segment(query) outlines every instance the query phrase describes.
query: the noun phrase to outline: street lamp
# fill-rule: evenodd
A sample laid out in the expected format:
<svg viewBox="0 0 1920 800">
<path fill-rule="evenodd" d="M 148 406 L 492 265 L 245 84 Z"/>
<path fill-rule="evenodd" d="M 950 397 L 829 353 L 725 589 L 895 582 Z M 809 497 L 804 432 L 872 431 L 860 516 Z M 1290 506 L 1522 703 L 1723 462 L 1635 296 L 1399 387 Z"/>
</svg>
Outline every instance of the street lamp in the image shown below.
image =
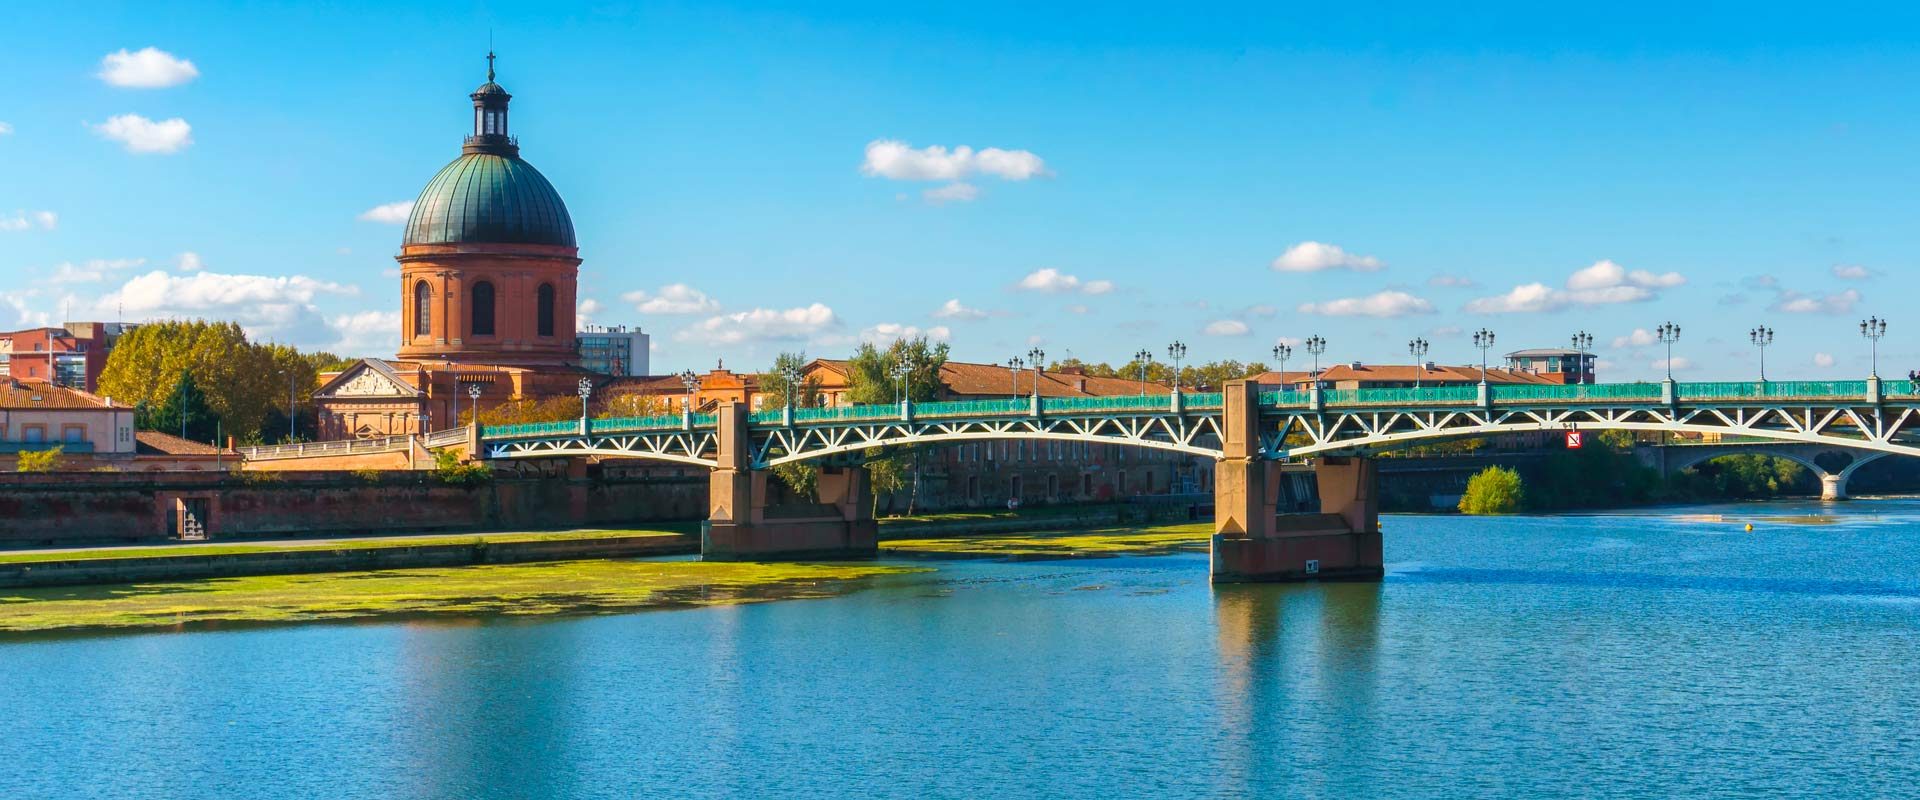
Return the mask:
<svg viewBox="0 0 1920 800">
<path fill-rule="evenodd" d="M 1136 364 L 1139 378 L 1141 396 L 1146 396 L 1146 385 L 1149 367 L 1151 362 L 1152 354 L 1150 350 L 1143 348 L 1135 353 L 1133 357 Z"/>
<path fill-rule="evenodd" d="M 1018 400 L 1018 392 L 1017 388 L 1018 378 L 1018 374 L 1024 363 L 1018 356 L 1010 358 L 1007 362 L 1010 376 L 1010 399 L 1014 400 Z"/>
<path fill-rule="evenodd" d="M 1483 385 L 1487 383 L 1487 353 L 1495 343 L 1496 335 L 1491 331 L 1483 327 L 1474 333 L 1472 339 L 1474 346 L 1482 350 L 1481 377 L 1479 382 Z"/>
<path fill-rule="evenodd" d="M 1409 341 L 1409 351 L 1414 360 L 1416 368 L 1416 389 L 1420 388 L 1424 367 L 1424 358 L 1429 351 L 1430 347 L 1429 341 L 1418 337 Z"/>
<path fill-rule="evenodd" d="M 583 422 L 588 416 L 588 402 L 593 390 L 593 385 L 591 379 L 584 377 L 578 381 L 578 394 L 582 401 L 582 415 Z"/>
<path fill-rule="evenodd" d="M 1657 339 L 1666 345 L 1666 357 L 1667 381 L 1671 382 L 1673 378 L 1673 366 L 1672 345 L 1680 338 L 1681 327 L 1669 321 L 1663 323 L 1656 328 Z"/>
<path fill-rule="evenodd" d="M 1885 335 L 1887 322 L 1875 316 L 1861 322 L 1860 329 L 1862 335 L 1870 340 L 1871 346 L 1870 377 L 1877 378 L 1877 341 Z"/>
<path fill-rule="evenodd" d="M 907 401 L 907 379 L 911 370 L 908 360 L 903 356 L 891 367 L 891 374 L 899 386 L 899 400 L 903 402 Z"/>
<path fill-rule="evenodd" d="M 1176 394 L 1180 391 L 1181 369 L 1180 365 L 1189 348 L 1183 342 L 1176 340 L 1168 346 L 1167 351 L 1169 358 L 1174 364 L 1174 373 L 1173 390 Z"/>
<path fill-rule="evenodd" d="M 1286 389 L 1285 372 L 1285 366 L 1287 361 L 1293 353 L 1293 348 L 1285 343 L 1278 343 L 1272 347 L 1272 354 L 1278 363 L 1278 371 L 1282 388 Z"/>
<path fill-rule="evenodd" d="M 699 376 L 689 369 L 683 371 L 679 376 L 687 392 L 687 396 L 683 403 L 683 408 L 687 413 L 691 413 L 693 400 L 701 384 Z"/>
<path fill-rule="evenodd" d="M 1033 387 L 1033 393 L 1037 398 L 1040 393 L 1040 381 L 1045 361 L 1045 353 L 1041 348 L 1033 347 L 1027 355 L 1034 372 Z"/>
<path fill-rule="evenodd" d="M 800 379 L 800 371 L 797 365 L 789 361 L 781 366 L 780 372 L 786 388 L 786 406 L 791 409 L 794 405 L 795 389 Z"/>
<path fill-rule="evenodd" d="M 471 383 L 467 389 L 467 393 L 471 401 L 471 412 L 474 418 L 473 424 L 477 426 L 479 423 L 478 415 L 479 411 L 479 399 L 482 393 L 482 387 L 477 383 Z M 455 423 L 458 424 L 457 415 L 456 411 L 456 416 Z M 457 392 L 455 398 L 457 404 Z"/>
<path fill-rule="evenodd" d="M 1765 356 L 1766 348 L 1774 341 L 1774 330 L 1763 325 L 1750 330 L 1750 342 L 1759 350 L 1760 358 L 1760 382 L 1765 383 L 1767 380 L 1765 370 Z"/>
<path fill-rule="evenodd" d="M 1572 348 L 1576 351 L 1577 357 L 1576 365 L 1579 378 L 1576 382 L 1591 382 L 1587 377 L 1589 352 L 1593 346 L 1594 338 L 1591 334 L 1585 331 L 1578 331 L 1571 338 Z"/>
<path fill-rule="evenodd" d="M 1327 343 L 1323 337 L 1316 334 L 1309 337 L 1304 344 L 1307 350 L 1313 357 L 1313 369 L 1310 376 L 1316 389 L 1320 386 L 1320 375 L 1319 356 L 1325 352 Z"/>
</svg>

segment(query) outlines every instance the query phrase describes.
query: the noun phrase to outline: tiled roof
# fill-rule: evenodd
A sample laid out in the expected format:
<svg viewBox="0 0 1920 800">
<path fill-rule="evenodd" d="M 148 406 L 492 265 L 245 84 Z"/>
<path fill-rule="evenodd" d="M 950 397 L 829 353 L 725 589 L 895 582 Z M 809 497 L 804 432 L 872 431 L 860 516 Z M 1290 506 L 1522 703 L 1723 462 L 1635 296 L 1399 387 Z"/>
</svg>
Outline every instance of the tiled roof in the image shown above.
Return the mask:
<svg viewBox="0 0 1920 800">
<path fill-rule="evenodd" d="M 220 451 L 212 445 L 182 438 L 174 435 L 156 431 L 135 431 L 136 455 L 214 455 Z"/>
<path fill-rule="evenodd" d="M 82 391 L 40 382 L 20 381 L 0 378 L 0 409 L 11 410 L 55 409 L 87 409 L 102 410 L 110 408 L 124 409 L 131 407 L 117 402 L 111 403 L 105 398 Z"/>
<path fill-rule="evenodd" d="M 1480 379 L 1480 368 L 1476 366 L 1435 365 L 1431 368 L 1415 365 L 1367 365 L 1337 364 L 1323 369 L 1320 380 L 1332 383 L 1349 381 L 1368 382 L 1394 382 L 1461 383 L 1477 384 Z M 1513 384 L 1553 384 L 1557 382 L 1537 374 L 1490 368 L 1485 371 L 1488 383 Z M 1311 380 L 1305 372 L 1291 379 L 1296 382 Z"/>
<path fill-rule="evenodd" d="M 942 366 L 940 378 L 947 395 L 958 398 L 979 397 L 1001 397 L 1015 394 L 1031 395 L 1034 388 L 1034 370 L 1024 369 L 1014 372 L 1003 365 L 948 361 Z M 1047 397 L 1076 397 L 1137 395 L 1143 392 L 1141 381 L 1126 378 L 1089 376 L 1075 372 L 1043 371 L 1040 377 L 1040 395 Z M 847 360 L 818 359 L 814 363 L 845 375 Z M 1146 394 L 1168 394 L 1172 390 L 1163 384 L 1148 382 L 1143 385 Z"/>
</svg>

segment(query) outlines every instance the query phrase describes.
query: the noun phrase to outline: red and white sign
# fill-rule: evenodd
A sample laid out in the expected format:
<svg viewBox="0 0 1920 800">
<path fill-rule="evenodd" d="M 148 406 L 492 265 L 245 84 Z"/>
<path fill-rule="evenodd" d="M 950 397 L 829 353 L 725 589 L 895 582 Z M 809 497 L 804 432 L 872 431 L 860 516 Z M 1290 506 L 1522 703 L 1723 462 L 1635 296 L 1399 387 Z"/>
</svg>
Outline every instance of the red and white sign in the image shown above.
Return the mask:
<svg viewBox="0 0 1920 800">
<path fill-rule="evenodd" d="M 1583 432 L 1579 431 L 1569 431 L 1565 433 L 1565 445 L 1567 449 L 1579 449 L 1583 447 Z"/>
</svg>

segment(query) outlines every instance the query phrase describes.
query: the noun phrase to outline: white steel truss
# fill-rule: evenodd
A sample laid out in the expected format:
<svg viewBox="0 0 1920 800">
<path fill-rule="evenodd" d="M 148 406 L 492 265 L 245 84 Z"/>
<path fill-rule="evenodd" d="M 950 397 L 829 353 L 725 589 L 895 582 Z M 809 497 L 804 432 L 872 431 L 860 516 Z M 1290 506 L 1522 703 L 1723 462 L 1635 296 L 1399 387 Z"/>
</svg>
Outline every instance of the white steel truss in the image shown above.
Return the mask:
<svg viewBox="0 0 1920 800">
<path fill-rule="evenodd" d="M 882 447 L 1018 439 L 1057 440 L 1128 445 L 1219 458 L 1219 412 L 1204 412 L 1187 414 L 1146 413 L 1091 416 L 1009 417 L 970 419 L 882 420 L 806 425 L 755 432 L 754 466 L 766 467 Z"/>
<path fill-rule="evenodd" d="M 545 458 L 594 455 L 627 458 L 638 458 L 686 464 L 714 468 L 719 464 L 716 457 L 717 435 L 713 429 L 560 436 L 553 438 L 507 440 L 486 442 L 485 449 L 488 458 Z"/>
</svg>

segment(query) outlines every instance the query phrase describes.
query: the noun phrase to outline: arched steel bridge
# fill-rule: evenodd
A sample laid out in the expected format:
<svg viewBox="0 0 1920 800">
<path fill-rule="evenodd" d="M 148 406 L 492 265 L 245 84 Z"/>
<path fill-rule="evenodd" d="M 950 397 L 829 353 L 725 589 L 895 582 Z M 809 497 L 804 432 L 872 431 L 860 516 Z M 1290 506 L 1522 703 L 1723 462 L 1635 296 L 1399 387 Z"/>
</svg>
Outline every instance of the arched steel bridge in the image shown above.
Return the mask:
<svg viewBox="0 0 1920 800">
<path fill-rule="evenodd" d="M 1920 399 L 1911 380 L 1775 382 L 1658 382 L 1576 385 L 1493 385 L 1396 389 L 1266 391 L 1256 394 L 1260 457 L 1273 460 L 1323 455 L 1361 455 L 1442 440 L 1531 431 L 1653 431 L 1820 445 L 1893 454 L 1920 455 Z M 722 436 L 744 434 L 755 469 L 884 447 L 1012 439 L 1043 439 L 1128 445 L 1220 458 L 1229 409 L 1220 392 L 1094 398 L 1040 398 L 763 410 L 745 416 L 744 432 L 721 431 L 716 414 L 688 414 L 484 427 L 479 450 L 486 459 L 516 459 L 598 455 L 717 467 Z"/>
</svg>

